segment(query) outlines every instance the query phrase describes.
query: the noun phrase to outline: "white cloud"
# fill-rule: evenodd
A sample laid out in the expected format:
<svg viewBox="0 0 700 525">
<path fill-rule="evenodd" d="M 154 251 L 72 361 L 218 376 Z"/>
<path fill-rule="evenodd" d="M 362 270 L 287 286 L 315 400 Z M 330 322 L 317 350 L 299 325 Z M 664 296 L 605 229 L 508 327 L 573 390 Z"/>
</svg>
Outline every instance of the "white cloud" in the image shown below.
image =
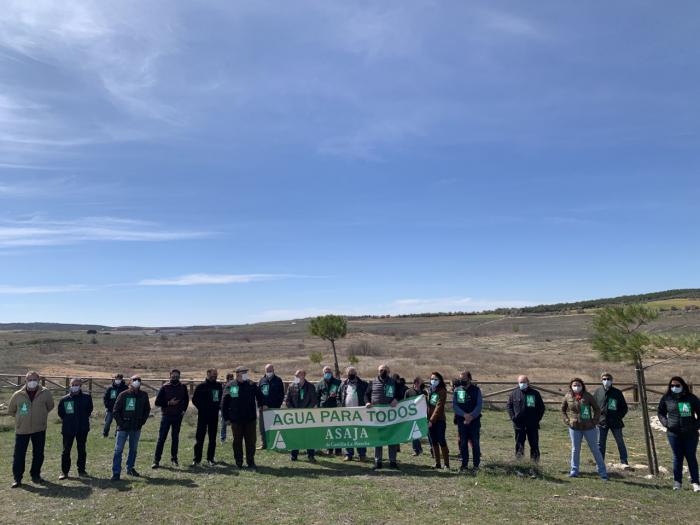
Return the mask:
<svg viewBox="0 0 700 525">
<path fill-rule="evenodd" d="M 156 279 L 147 279 L 139 281 L 137 285 L 144 286 L 183 286 L 206 285 L 236 284 L 275 280 L 287 278 L 296 276 L 285 274 L 217 274 L 195 273 L 172 278 Z"/>
<path fill-rule="evenodd" d="M 155 242 L 197 238 L 210 235 L 206 232 L 168 230 L 152 222 L 106 217 L 87 217 L 74 220 L 50 220 L 39 218 L 15 221 L 0 221 L 0 247 L 43 246 L 76 244 L 90 241 Z"/>
<path fill-rule="evenodd" d="M 39 294 L 63 293 L 85 291 L 90 289 L 84 285 L 71 285 L 49 286 L 22 286 L 0 285 L 0 295 L 16 295 Z"/>
</svg>

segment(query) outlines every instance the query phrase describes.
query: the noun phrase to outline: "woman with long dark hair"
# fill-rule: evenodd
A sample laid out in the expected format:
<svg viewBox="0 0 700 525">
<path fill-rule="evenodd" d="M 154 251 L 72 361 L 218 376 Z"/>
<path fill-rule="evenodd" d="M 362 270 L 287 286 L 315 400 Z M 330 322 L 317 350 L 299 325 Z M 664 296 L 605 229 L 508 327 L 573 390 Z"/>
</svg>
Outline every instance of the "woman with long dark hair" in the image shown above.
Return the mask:
<svg viewBox="0 0 700 525">
<path fill-rule="evenodd" d="M 667 430 L 667 437 L 673 452 L 673 465 L 674 483 L 673 490 L 680 490 L 682 485 L 683 463 L 685 458 L 687 463 L 694 492 L 700 492 L 700 481 L 698 471 L 697 450 L 699 437 L 698 432 L 700 425 L 700 400 L 690 392 L 687 384 L 680 376 L 673 376 L 669 382 L 667 391 L 660 401 L 658 407 L 658 416 L 661 423 Z"/>
<path fill-rule="evenodd" d="M 449 469 L 449 452 L 445 436 L 446 430 L 446 422 L 445 409 L 447 394 L 446 386 L 442 375 L 438 372 L 431 373 L 430 386 L 428 393 L 428 422 L 430 439 L 432 444 L 435 461 L 434 467 L 438 469 L 443 468 L 441 462 L 440 456 L 442 451 L 442 459 L 445 469 Z"/>
</svg>

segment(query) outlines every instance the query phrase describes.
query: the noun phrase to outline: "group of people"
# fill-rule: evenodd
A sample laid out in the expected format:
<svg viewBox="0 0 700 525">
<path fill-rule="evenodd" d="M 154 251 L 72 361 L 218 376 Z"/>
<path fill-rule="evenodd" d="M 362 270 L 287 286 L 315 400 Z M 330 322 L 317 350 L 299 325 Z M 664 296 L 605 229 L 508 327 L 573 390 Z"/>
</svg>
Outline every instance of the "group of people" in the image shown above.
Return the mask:
<svg viewBox="0 0 700 525">
<path fill-rule="evenodd" d="M 208 437 L 206 462 L 214 466 L 219 424 L 221 441 L 226 440 L 226 429 L 230 426 L 233 436 L 233 456 L 237 466 L 255 470 L 257 430 L 263 443 L 257 449 L 265 449 L 264 411 L 270 409 L 296 409 L 395 405 L 401 400 L 425 395 L 427 406 L 428 440 L 436 469 L 450 469 L 450 455 L 446 437 L 448 390 L 442 374 L 433 371 L 426 386 L 421 377 L 416 377 L 410 386 L 384 364 L 379 365 L 376 378 L 366 381 L 361 379 L 355 367 L 347 367 L 345 379 L 335 378 L 330 367 L 323 367 L 323 377 L 315 385 L 306 380 L 306 370 L 297 370 L 287 389 L 271 364 L 267 364 L 264 376 L 256 383 L 249 378 L 247 368 L 240 366 L 221 383 L 216 369 L 207 370 L 205 380 L 195 387 L 191 401 L 187 386 L 180 382 L 180 370 L 172 369 L 169 380 L 157 392 L 154 405 L 161 410 L 160 427 L 152 468 L 159 469 L 167 438 L 170 433 L 170 458 L 173 465 L 178 465 L 179 436 L 183 418 L 191 402 L 197 409 L 197 423 L 192 467 L 198 467 L 202 461 L 205 441 Z M 613 386 L 613 375 L 604 372 L 599 387 L 591 394 L 581 378 L 572 379 L 561 406 L 561 413 L 571 440 L 571 477 L 579 476 L 581 444 L 585 438 L 602 480 L 609 479 L 604 459 L 608 434 L 612 433 L 617 445 L 621 464 L 629 464 L 623 433 L 624 419 L 628 409 L 623 393 Z M 15 417 L 15 440 L 12 488 L 22 484 L 28 445 L 32 444 L 31 480 L 40 484 L 48 416 L 55 406 L 50 390 L 41 385 L 39 373 L 31 371 L 26 374 L 25 385 L 12 395 L 8 408 L 9 414 Z M 124 448 L 129 445 L 126 468 L 127 475 L 139 477 L 135 467 L 141 430 L 150 416 L 151 404 L 148 394 L 142 389 L 140 375 L 131 376 L 128 386 L 122 374 L 117 374 L 103 395 L 105 413 L 103 436 L 108 438 L 112 422 L 117 424 L 111 480 L 120 480 Z M 682 378 L 673 376 L 658 406 L 658 418 L 665 428 L 673 454 L 674 490 L 681 490 L 684 459 L 688 464 L 693 490 L 700 493 L 697 452 L 700 423 L 700 402 Z M 472 472 L 478 471 L 481 461 L 480 436 L 483 395 L 467 369 L 452 383 L 451 404 L 459 439 L 460 471 L 469 470 L 470 448 Z M 62 422 L 63 447 L 60 479 L 68 478 L 71 467 L 71 450 L 76 443 L 78 476 L 86 476 L 86 445 L 93 405 L 92 396 L 82 391 L 82 379 L 73 378 L 67 395 L 59 400 L 58 415 Z M 539 428 L 546 409 L 541 394 L 531 386 L 527 376 L 520 375 L 507 403 L 507 412 L 514 429 L 516 459 L 523 458 L 527 441 L 532 463 L 540 459 Z M 345 449 L 345 461 L 352 461 L 356 453 L 360 461 L 367 461 L 367 449 Z M 388 445 L 389 468 L 397 469 L 398 443 Z M 383 447 L 375 447 L 373 470 L 383 469 Z M 421 439 L 412 442 L 414 456 L 423 453 Z M 309 462 L 316 462 L 316 450 L 307 450 Z M 342 456 L 342 449 L 330 449 L 327 454 Z M 291 450 L 291 461 L 298 461 L 299 450 Z"/>
</svg>

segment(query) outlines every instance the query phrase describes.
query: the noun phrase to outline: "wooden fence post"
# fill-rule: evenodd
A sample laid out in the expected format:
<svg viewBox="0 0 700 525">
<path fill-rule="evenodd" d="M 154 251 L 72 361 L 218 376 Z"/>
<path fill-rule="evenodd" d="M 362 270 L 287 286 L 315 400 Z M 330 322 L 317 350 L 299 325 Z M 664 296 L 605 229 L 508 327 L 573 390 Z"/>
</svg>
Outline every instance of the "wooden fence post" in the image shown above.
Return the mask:
<svg viewBox="0 0 700 525">
<path fill-rule="evenodd" d="M 65 377 L 65 393 L 68 394 L 70 385 L 70 379 L 67 377 Z"/>
</svg>

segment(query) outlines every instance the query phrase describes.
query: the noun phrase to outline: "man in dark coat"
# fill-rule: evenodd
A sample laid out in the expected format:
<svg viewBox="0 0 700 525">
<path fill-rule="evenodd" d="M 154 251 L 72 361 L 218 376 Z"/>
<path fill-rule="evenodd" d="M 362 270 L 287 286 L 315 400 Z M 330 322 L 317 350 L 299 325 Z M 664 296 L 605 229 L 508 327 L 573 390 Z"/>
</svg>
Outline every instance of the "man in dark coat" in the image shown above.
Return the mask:
<svg viewBox="0 0 700 525">
<path fill-rule="evenodd" d="M 368 387 L 368 383 L 360 378 L 355 367 L 351 366 L 346 369 L 347 378 L 341 383 L 340 392 L 340 406 L 345 407 L 359 407 L 363 406 L 366 392 Z M 364 462 L 367 460 L 366 455 L 367 449 L 363 447 L 357 449 L 359 457 L 359 461 Z M 347 447 L 346 452 L 345 461 L 353 461 L 354 449 Z"/>
<path fill-rule="evenodd" d="M 178 459 L 179 437 L 182 421 L 189 404 L 189 395 L 187 387 L 180 382 L 180 371 L 174 368 L 170 374 L 170 382 L 163 385 L 159 390 L 155 401 L 155 405 L 161 408 L 161 421 L 158 440 L 156 446 L 154 458 L 153 469 L 158 469 L 166 440 L 170 429 L 172 429 L 171 444 L 171 463 L 176 466 L 179 464 Z"/>
<path fill-rule="evenodd" d="M 282 405 L 285 393 L 284 388 L 284 384 L 281 378 L 275 374 L 273 365 L 268 363 L 265 367 L 265 375 L 258 381 L 258 387 L 262 396 L 262 405 L 259 410 L 259 427 L 261 444 L 257 449 L 266 449 L 266 444 L 263 411 L 269 409 L 279 409 Z"/>
<path fill-rule="evenodd" d="M 521 459 L 524 454 L 525 440 L 529 441 L 530 449 L 530 457 L 533 462 L 538 462 L 540 457 L 539 442 L 539 426 L 545 412 L 545 405 L 539 392 L 530 386 L 528 377 L 521 374 L 518 378 L 518 387 L 511 392 L 507 404 L 507 410 L 515 431 L 515 454 L 517 459 Z"/>
<path fill-rule="evenodd" d="M 221 410 L 224 418 L 231 423 L 233 438 L 233 449 L 234 459 L 238 468 L 243 468 L 243 444 L 245 440 L 245 456 L 248 469 L 255 470 L 256 466 L 254 458 L 256 447 L 256 430 L 257 408 L 256 403 L 262 406 L 262 397 L 257 384 L 249 380 L 247 367 L 240 366 L 235 369 L 236 376 L 224 393 Z"/>
<path fill-rule="evenodd" d="M 306 381 L 306 371 L 302 369 L 296 371 L 293 383 L 288 387 L 284 403 L 287 409 L 296 409 L 315 408 L 317 404 L 316 388 L 310 382 Z M 309 449 L 306 454 L 310 463 L 316 463 L 315 454 L 315 450 Z M 291 460 L 297 462 L 299 450 L 291 450 Z"/>
<path fill-rule="evenodd" d="M 61 460 L 61 471 L 60 480 L 67 479 L 71 465 L 71 452 L 74 440 L 76 443 L 78 455 L 77 461 L 78 476 L 87 476 L 86 469 L 86 443 L 90 427 L 89 419 L 93 409 L 93 403 L 91 395 L 81 392 L 82 379 L 78 378 L 72 378 L 70 386 L 70 392 L 58 402 L 58 414 L 62 422 L 63 450 Z"/>
<path fill-rule="evenodd" d="M 323 377 L 316 385 L 316 389 L 318 401 L 318 406 L 321 408 L 334 408 L 340 406 L 339 400 L 340 394 L 341 381 L 333 376 L 332 370 L 330 366 L 325 366 L 323 369 Z M 337 456 L 342 455 L 342 449 L 339 448 L 335 449 L 328 449 L 328 454 L 332 456 L 333 452 Z"/>
<path fill-rule="evenodd" d="M 390 405 L 394 408 L 398 403 L 395 380 L 389 375 L 389 367 L 383 364 L 378 367 L 378 376 L 369 382 L 365 395 L 365 399 L 366 407 L 370 409 L 373 404 L 384 405 Z M 397 458 L 398 444 L 391 444 L 387 446 L 390 464 L 390 468 L 394 469 L 398 469 Z M 382 468 L 383 464 L 383 446 L 375 447 L 374 463 L 373 470 L 378 470 Z"/>
<path fill-rule="evenodd" d="M 612 433 L 617 445 L 620 457 L 620 461 L 622 465 L 628 465 L 628 455 L 622 431 L 624 424 L 623 420 L 628 411 L 628 407 L 623 392 L 613 386 L 613 376 L 609 373 L 605 373 L 601 375 L 602 386 L 597 388 L 593 395 L 600 408 L 601 413 L 598 425 L 598 446 L 604 460 L 605 457 L 607 436 L 609 431 Z"/>
<path fill-rule="evenodd" d="M 192 401 L 198 412 L 195 440 L 193 466 L 199 465 L 202 459 L 203 450 L 205 437 L 208 435 L 207 461 L 210 466 L 215 463 L 216 437 L 219 419 L 219 411 L 222 398 L 223 386 L 217 381 L 218 375 L 218 371 L 212 368 L 206 371 L 206 380 L 198 385 L 195 389 L 193 394 Z"/>
<path fill-rule="evenodd" d="M 103 402 L 105 409 L 105 413 L 103 433 L 104 438 L 108 437 L 113 418 L 113 407 L 119 394 L 128 388 L 123 378 L 123 374 L 116 374 L 112 381 L 112 385 L 105 390 L 103 398 Z"/>
</svg>

